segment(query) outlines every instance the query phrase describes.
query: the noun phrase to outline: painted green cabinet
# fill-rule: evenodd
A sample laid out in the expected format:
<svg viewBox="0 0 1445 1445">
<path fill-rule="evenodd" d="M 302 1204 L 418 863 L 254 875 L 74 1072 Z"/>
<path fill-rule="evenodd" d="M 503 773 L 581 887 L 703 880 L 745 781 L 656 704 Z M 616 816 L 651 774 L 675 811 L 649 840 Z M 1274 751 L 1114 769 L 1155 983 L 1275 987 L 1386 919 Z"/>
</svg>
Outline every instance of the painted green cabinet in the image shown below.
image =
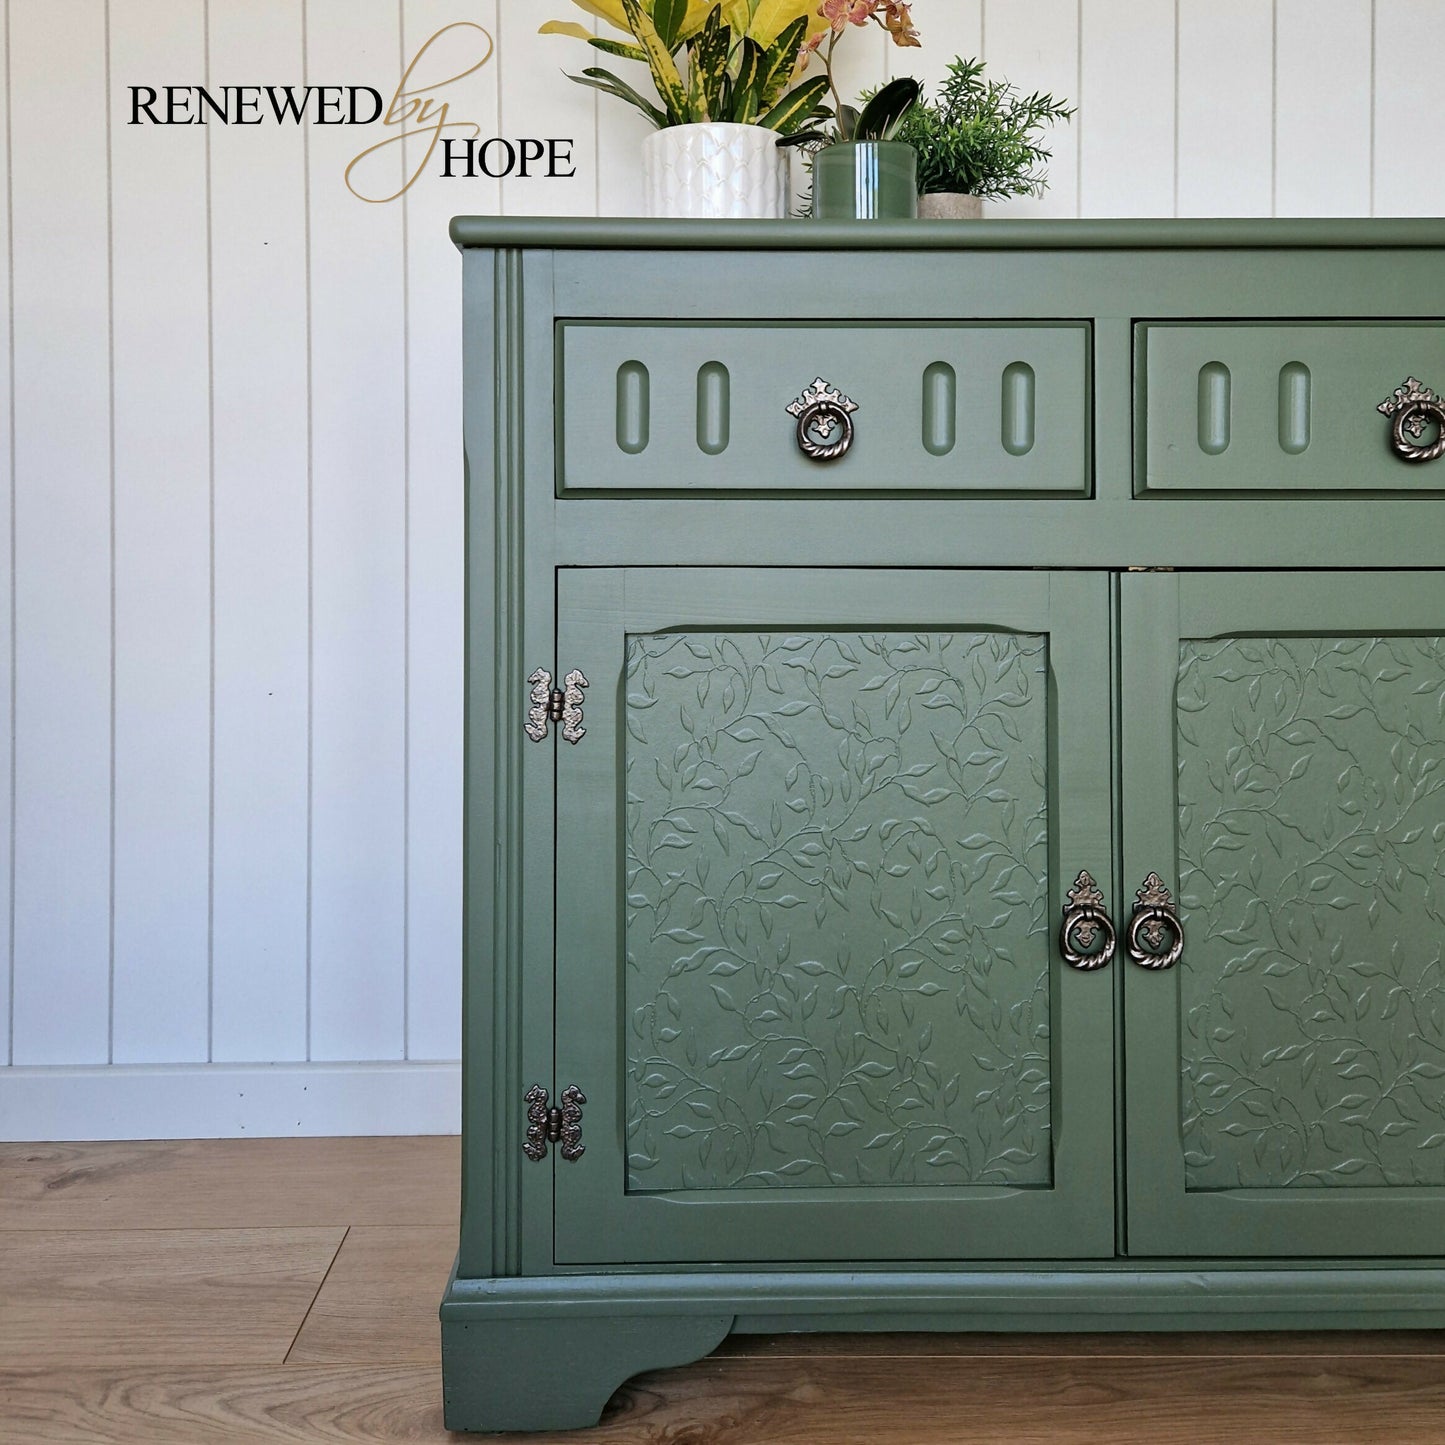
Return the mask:
<svg viewBox="0 0 1445 1445">
<path fill-rule="evenodd" d="M 730 1333 L 807 1329 L 1032 1330 L 1445 1326 L 1445 525 L 1435 500 L 1438 328 L 1416 313 L 1438 278 L 1445 228 L 1434 224 L 682 224 L 472 220 L 453 223 L 465 259 L 468 609 L 464 1167 L 460 1254 L 441 1310 L 448 1423 L 467 1430 L 589 1424 L 630 1373 L 698 1358 Z M 810 314 L 810 276 L 844 262 L 855 281 L 827 323 Z"/>
</svg>

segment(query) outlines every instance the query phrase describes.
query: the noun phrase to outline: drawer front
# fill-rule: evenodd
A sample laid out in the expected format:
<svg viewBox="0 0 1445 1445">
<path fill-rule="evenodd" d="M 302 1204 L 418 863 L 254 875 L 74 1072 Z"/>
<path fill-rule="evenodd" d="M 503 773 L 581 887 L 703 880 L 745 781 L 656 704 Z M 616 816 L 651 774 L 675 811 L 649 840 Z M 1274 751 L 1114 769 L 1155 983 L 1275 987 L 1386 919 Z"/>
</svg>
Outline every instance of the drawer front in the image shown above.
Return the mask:
<svg viewBox="0 0 1445 1445">
<path fill-rule="evenodd" d="M 559 494 L 605 490 L 679 493 L 913 491 L 1085 495 L 1089 484 L 1089 328 L 1087 323 L 934 325 L 768 325 L 562 322 L 558 326 Z M 798 421 L 786 410 L 820 378 L 854 404 L 851 443 L 844 454 L 823 461 L 805 456 L 797 436 Z M 835 444 L 844 431 L 840 425 L 812 439 Z"/>
<path fill-rule="evenodd" d="M 1287 493 L 1377 492 L 1410 495 L 1445 490 L 1445 461 L 1416 464 L 1398 457 L 1391 443 L 1391 421 L 1376 409 L 1410 376 L 1432 387 L 1445 387 L 1445 322 L 1279 324 L 1262 322 L 1245 324 L 1140 324 L 1137 335 L 1143 444 L 1142 491 L 1166 493 L 1268 492 Z M 1432 426 L 1419 439 L 1427 446 L 1435 439 Z"/>
</svg>

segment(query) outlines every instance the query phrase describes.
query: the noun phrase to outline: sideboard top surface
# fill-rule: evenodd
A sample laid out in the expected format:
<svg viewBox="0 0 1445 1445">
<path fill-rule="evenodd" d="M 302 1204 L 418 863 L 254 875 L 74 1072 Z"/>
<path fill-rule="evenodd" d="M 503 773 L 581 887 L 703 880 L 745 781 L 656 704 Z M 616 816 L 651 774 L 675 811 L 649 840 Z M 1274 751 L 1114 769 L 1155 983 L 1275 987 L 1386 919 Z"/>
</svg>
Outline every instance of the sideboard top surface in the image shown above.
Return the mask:
<svg viewBox="0 0 1445 1445">
<path fill-rule="evenodd" d="M 1176 249 L 1324 249 L 1428 248 L 1445 246 L 1445 219 L 1198 219 L 913 221 L 832 222 L 810 221 L 456 216 L 450 223 L 450 237 L 459 248 L 848 250 L 937 251 Z"/>
</svg>

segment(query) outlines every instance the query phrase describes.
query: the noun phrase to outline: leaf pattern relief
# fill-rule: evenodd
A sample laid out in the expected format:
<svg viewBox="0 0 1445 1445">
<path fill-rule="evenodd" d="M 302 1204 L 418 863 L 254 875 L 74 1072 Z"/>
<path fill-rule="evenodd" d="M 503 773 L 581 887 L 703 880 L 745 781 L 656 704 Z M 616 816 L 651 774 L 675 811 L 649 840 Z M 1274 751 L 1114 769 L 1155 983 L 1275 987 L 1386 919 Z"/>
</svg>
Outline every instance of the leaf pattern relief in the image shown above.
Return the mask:
<svg viewBox="0 0 1445 1445">
<path fill-rule="evenodd" d="M 1442 995 L 1442 946 L 1445 942 L 1445 638 L 1397 637 L 1242 638 L 1182 643 L 1177 698 L 1181 902 L 1188 940 L 1181 968 L 1183 1123 L 1188 1188 L 1445 1185 L 1445 999 Z"/>
<path fill-rule="evenodd" d="M 1043 636 L 1003 634 L 723 634 L 638 635 L 628 639 L 626 721 L 626 973 L 628 1186 L 635 1191 L 898 1184 L 1048 1184 L 1051 1179 L 1047 905 L 1046 648 Z"/>
</svg>

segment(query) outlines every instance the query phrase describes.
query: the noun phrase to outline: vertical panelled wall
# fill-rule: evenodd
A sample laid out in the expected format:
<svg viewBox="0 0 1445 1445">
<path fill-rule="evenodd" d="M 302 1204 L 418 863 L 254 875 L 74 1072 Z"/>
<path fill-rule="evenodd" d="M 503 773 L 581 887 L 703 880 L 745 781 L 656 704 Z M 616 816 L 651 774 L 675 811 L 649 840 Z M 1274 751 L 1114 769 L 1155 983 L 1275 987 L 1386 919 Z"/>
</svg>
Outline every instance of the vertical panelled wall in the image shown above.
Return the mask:
<svg viewBox="0 0 1445 1445">
<path fill-rule="evenodd" d="M 129 85 L 370 83 L 388 97 L 421 42 L 458 19 L 499 29 L 491 0 L 7 0 L 3 5 L 0 272 L 8 324 L 0 339 L 0 554 L 9 564 L 0 596 L 0 939 L 0 1137 L 443 1130 L 456 1127 L 459 1019 L 462 540 L 459 265 L 445 228 L 455 210 L 497 210 L 496 184 L 429 181 L 391 204 L 363 204 L 344 187 L 345 165 L 382 127 L 127 126 Z M 454 111 L 499 129 L 496 63 L 448 88 Z M 401 178 L 423 155 L 421 138 L 393 147 L 373 174 Z"/>
<path fill-rule="evenodd" d="M 459 997 L 462 536 L 458 260 L 444 234 L 451 213 L 636 214 L 641 121 L 564 78 L 588 61 L 578 43 L 535 33 L 564 0 L 1 0 L 0 285 L 7 322 L 0 349 L 0 725 L 0 1137 L 434 1130 L 455 1127 Z M 936 81 L 951 54 L 982 54 L 996 73 L 1077 101 L 1076 122 L 1056 134 L 1051 190 L 1008 215 L 1441 215 L 1445 176 L 1415 154 L 1435 120 L 1429 56 L 1445 47 L 1445 0 L 916 0 L 924 50 L 896 51 L 877 32 L 849 37 L 845 86 L 908 72 Z M 435 162 L 399 202 L 368 206 L 344 188 L 345 164 L 380 128 L 253 126 L 127 126 L 130 84 L 371 84 L 388 95 L 421 42 L 458 20 L 483 25 L 497 41 L 493 62 L 447 89 L 453 112 L 494 135 L 574 137 L 574 179 L 441 180 Z M 423 155 L 420 136 L 385 155 L 398 184 Z"/>
</svg>

